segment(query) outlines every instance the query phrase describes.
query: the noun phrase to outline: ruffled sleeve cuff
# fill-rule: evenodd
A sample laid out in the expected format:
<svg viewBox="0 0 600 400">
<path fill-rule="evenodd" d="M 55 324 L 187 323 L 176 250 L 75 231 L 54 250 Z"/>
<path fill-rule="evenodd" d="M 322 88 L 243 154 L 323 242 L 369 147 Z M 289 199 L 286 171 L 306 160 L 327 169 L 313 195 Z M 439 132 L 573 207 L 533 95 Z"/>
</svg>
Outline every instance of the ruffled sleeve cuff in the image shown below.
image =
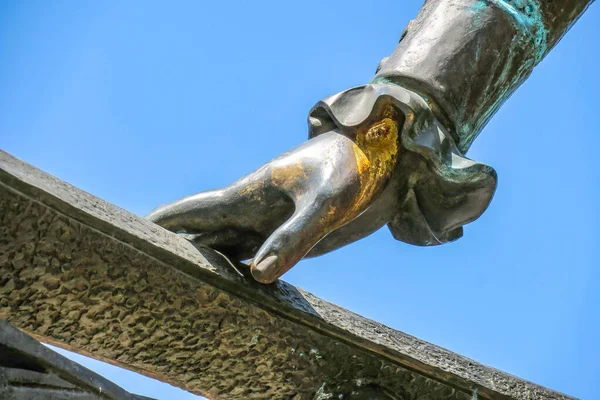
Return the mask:
<svg viewBox="0 0 600 400">
<path fill-rule="evenodd" d="M 395 84 L 370 84 L 346 90 L 321 101 L 312 108 L 309 114 L 309 138 L 333 130 L 352 138 L 362 128 L 382 118 L 383 105 L 391 103 L 405 118 L 400 137 L 401 148 L 393 176 L 390 182 L 397 194 L 394 213 L 387 226 L 397 240 L 417 245 L 435 245 L 455 240 L 462 236 L 463 226 L 477 219 L 487 208 L 494 194 L 497 182 L 497 176 L 493 168 L 465 157 L 458 149 L 452 135 L 434 116 L 426 101 L 418 94 Z"/>
</svg>

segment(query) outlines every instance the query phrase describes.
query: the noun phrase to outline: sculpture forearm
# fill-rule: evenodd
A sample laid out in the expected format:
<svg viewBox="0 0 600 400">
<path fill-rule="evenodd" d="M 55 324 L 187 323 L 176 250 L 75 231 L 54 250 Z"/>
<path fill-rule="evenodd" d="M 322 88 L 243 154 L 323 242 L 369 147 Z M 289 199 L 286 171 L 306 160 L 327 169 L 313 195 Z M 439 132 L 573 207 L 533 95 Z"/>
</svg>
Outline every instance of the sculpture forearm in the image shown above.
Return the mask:
<svg viewBox="0 0 600 400">
<path fill-rule="evenodd" d="M 402 85 L 423 94 L 427 98 L 438 118 L 454 135 L 460 150 L 465 153 L 487 122 L 503 103 L 529 75 L 535 67 L 586 9 L 593 0 L 427 0 L 415 20 L 410 22 L 391 56 L 381 64 L 373 82 L 380 83 L 388 82 Z"/>
</svg>

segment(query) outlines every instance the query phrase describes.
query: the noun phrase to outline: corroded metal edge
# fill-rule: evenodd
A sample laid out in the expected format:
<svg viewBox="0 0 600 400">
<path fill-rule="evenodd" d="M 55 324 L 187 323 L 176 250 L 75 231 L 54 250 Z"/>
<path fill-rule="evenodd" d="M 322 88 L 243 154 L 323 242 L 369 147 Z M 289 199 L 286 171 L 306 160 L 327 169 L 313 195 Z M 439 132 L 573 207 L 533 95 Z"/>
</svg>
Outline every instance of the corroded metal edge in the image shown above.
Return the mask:
<svg viewBox="0 0 600 400">
<path fill-rule="evenodd" d="M 368 319 L 320 299 L 307 292 L 281 281 L 269 286 L 259 285 L 243 275 L 247 273 L 243 266 L 238 264 L 235 269 L 224 257 L 209 249 L 199 251 L 184 239 L 120 208 L 106 202 L 38 169 L 0 150 L 0 184 L 32 199 L 161 262 L 207 284 L 227 292 L 275 315 L 301 325 L 312 331 L 327 335 L 358 349 L 399 364 L 415 372 L 466 392 L 477 390 L 480 397 L 494 399 L 573 399 L 567 396 L 486 366 L 452 352 Z M 79 350 L 52 339 L 35 335 L 39 339 L 44 340 L 76 352 Z M 125 364 L 112 360 L 113 364 L 128 368 Z M 162 378 L 147 371 L 139 371 L 157 378 Z"/>
<path fill-rule="evenodd" d="M 66 398 L 70 399 L 153 400 L 147 397 L 132 394 L 94 372 L 44 346 L 37 341 L 10 325 L 6 321 L 0 320 L 0 398 L 29 398 L 40 397 L 52 399 Z"/>
</svg>

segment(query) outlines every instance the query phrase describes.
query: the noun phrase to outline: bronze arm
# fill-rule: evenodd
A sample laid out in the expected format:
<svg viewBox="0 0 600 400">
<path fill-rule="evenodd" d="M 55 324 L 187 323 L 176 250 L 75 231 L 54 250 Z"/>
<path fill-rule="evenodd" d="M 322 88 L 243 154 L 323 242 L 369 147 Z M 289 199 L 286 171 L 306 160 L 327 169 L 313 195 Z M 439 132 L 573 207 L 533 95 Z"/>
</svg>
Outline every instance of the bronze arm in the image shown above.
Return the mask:
<svg viewBox="0 0 600 400">
<path fill-rule="evenodd" d="M 496 174 L 492 168 L 464 157 L 465 153 L 491 117 L 592 2 L 584 0 L 427 0 L 415 20 L 408 25 L 392 55 L 382 61 L 371 83 L 344 91 L 319 102 L 309 113 L 309 141 L 271 161 L 247 176 L 222 189 L 196 194 L 158 208 L 149 215 L 149 219 L 170 230 L 184 234 L 196 245 L 210 246 L 238 259 L 253 259 L 250 264 L 252 274 L 259 282 L 272 283 L 304 257 L 322 254 L 362 238 L 387 224 L 396 239 L 418 245 L 437 245 L 462 237 L 462 226 L 478 218 L 488 206 L 496 187 Z"/>
</svg>

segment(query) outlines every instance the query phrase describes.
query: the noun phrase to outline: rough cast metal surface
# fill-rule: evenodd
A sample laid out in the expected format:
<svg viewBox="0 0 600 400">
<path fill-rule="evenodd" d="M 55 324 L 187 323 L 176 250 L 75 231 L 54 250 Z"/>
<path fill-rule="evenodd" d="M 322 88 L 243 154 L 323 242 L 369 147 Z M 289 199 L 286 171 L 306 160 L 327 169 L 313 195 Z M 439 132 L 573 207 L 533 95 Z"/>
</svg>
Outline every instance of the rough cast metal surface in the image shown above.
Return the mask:
<svg viewBox="0 0 600 400">
<path fill-rule="evenodd" d="M 48 348 L 4 321 L 0 319 L 0 399 L 9 400 L 30 400 L 34 399 L 59 400 L 153 400 L 149 398 L 132 394 L 95 373 Z"/>
<path fill-rule="evenodd" d="M 149 222 L 103 201 L 0 151 L 0 317 L 41 340 L 157 378 L 195 393 L 221 399 L 471 399 L 475 389 L 480 399 L 565 399 L 569 397 L 509 375 L 347 311 L 281 281 L 269 286 L 261 285 L 240 274 L 221 256 L 207 249 L 200 251 L 184 239 Z"/>
</svg>

